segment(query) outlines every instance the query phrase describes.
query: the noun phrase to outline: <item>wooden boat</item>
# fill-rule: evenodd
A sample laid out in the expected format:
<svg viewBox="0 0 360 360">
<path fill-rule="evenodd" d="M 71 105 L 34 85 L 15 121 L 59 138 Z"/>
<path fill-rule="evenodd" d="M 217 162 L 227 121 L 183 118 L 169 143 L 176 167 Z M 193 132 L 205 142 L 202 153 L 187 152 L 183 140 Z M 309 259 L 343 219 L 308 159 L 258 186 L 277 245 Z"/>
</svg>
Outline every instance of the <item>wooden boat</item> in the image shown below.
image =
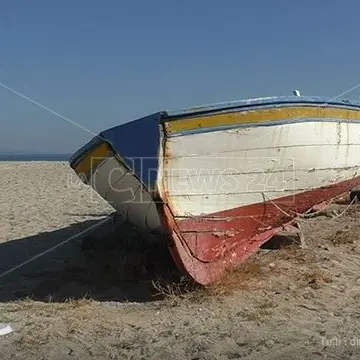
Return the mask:
<svg viewBox="0 0 360 360">
<path fill-rule="evenodd" d="M 104 131 L 75 153 L 70 162 L 71 166 L 84 182 L 92 187 L 131 223 L 146 231 L 167 234 L 170 251 L 178 267 L 199 283 L 207 284 L 219 279 L 227 269 L 243 261 L 300 214 L 310 210 L 316 205 L 327 201 L 360 185 L 359 167 L 360 147 L 360 104 L 312 97 L 293 96 L 255 99 L 206 106 L 175 112 L 160 112 Z"/>
</svg>

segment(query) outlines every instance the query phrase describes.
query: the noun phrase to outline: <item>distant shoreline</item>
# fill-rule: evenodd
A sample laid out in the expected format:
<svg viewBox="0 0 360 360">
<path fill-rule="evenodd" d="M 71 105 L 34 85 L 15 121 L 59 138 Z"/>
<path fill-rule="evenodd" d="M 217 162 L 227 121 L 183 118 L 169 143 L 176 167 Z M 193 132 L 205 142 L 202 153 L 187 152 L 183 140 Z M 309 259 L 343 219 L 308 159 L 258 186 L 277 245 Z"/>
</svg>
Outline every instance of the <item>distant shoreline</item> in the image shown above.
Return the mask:
<svg viewBox="0 0 360 360">
<path fill-rule="evenodd" d="M 67 161 L 71 158 L 71 154 L 7 154 L 3 153 L 2 155 L 0 152 L 0 161 Z"/>
</svg>

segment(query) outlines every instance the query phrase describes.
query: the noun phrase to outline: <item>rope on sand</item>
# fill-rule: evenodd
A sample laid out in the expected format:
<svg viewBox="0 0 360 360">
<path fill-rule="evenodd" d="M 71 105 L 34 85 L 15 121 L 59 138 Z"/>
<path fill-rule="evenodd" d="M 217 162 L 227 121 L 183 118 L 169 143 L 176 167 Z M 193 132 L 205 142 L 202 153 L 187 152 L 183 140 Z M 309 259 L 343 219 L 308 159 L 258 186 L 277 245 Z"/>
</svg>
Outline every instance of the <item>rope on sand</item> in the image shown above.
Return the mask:
<svg viewBox="0 0 360 360">
<path fill-rule="evenodd" d="M 266 197 L 271 204 L 273 205 L 286 216 L 291 218 L 294 217 L 294 221 L 303 221 L 303 219 L 306 219 L 314 217 L 321 215 L 324 215 L 324 213 L 334 201 L 333 199 L 322 209 L 315 211 L 316 212 L 302 214 L 300 213 L 294 212 L 294 215 L 289 214 L 278 205 L 264 193 L 262 193 L 263 197 Z M 344 210 L 339 214 L 330 217 L 333 219 L 343 216 L 356 201 L 356 197 L 355 196 L 352 200 Z"/>
</svg>

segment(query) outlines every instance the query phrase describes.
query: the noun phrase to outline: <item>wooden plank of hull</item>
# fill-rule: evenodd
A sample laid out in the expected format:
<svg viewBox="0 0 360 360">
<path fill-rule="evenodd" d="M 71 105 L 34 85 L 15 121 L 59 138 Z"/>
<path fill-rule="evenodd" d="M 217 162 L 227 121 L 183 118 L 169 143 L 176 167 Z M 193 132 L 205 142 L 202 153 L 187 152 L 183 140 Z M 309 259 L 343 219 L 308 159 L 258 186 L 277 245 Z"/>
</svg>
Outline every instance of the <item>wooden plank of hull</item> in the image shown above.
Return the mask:
<svg viewBox="0 0 360 360">
<path fill-rule="evenodd" d="M 285 147 L 280 144 L 268 149 L 254 149 L 243 151 L 223 153 L 214 153 L 211 155 L 200 155 L 188 157 L 182 157 L 172 158 L 167 161 L 167 167 L 165 175 L 168 178 L 177 178 L 192 177 L 208 175 L 231 175 L 239 173 L 247 174 L 260 173 L 276 170 L 287 170 L 292 169 L 296 170 L 325 169 L 330 169 L 335 167 L 341 167 L 358 166 L 358 155 L 360 151 L 360 144 L 336 144 L 300 146 L 292 146 Z M 239 161 L 241 161 L 241 168 L 239 172 Z M 316 157 L 310 156 L 316 153 Z"/>
<path fill-rule="evenodd" d="M 258 202 L 251 200 L 251 196 L 245 196 L 258 193 L 268 193 L 272 197 L 278 197 L 277 193 L 281 194 L 281 192 L 294 193 L 304 190 L 329 185 L 339 181 L 346 180 L 355 176 L 360 166 L 299 169 L 286 169 L 276 168 L 272 170 L 262 172 L 258 171 L 251 173 L 244 174 L 239 171 L 229 174 L 199 175 L 165 179 L 168 193 L 176 202 L 188 199 L 200 201 L 202 196 L 210 201 L 226 201 L 226 195 L 230 204 L 234 202 L 241 203 Z M 194 206 L 193 211 L 199 211 L 201 206 Z M 232 197 L 238 195 L 236 200 Z M 214 212 L 218 209 L 216 209 L 209 212 Z M 257 195 L 254 199 L 259 199 Z"/>
<path fill-rule="evenodd" d="M 326 121 L 324 119 L 320 122 L 313 118 L 313 121 L 279 124 L 270 127 L 260 126 L 251 126 L 225 130 L 217 129 L 217 131 L 199 133 L 167 138 L 167 145 L 171 150 L 170 158 L 213 155 L 215 151 L 220 157 L 224 154 L 229 155 L 233 152 L 237 153 L 243 151 L 258 149 L 264 149 L 268 150 L 275 149 L 279 146 L 286 147 L 306 147 L 313 146 L 359 144 L 359 139 L 358 130 L 359 123 Z M 204 146 L 204 142 L 212 145 L 210 146 Z"/>
</svg>

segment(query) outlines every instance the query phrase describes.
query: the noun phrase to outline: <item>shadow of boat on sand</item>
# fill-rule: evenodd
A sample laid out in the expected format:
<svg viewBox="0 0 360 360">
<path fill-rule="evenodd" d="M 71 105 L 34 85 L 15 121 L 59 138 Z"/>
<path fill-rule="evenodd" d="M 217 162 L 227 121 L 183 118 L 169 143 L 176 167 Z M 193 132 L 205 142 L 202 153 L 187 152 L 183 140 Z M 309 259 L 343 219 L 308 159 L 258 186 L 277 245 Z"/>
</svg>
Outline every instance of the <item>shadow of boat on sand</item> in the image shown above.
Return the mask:
<svg viewBox="0 0 360 360">
<path fill-rule="evenodd" d="M 120 224 L 111 230 L 109 224 L 101 225 L 98 229 L 83 236 L 78 237 L 37 258 L 12 272 L 8 272 L 11 269 L 88 228 L 93 227 L 102 220 L 90 220 L 61 229 L 0 244 L 0 274 L 8 273 L 0 277 L 0 301 L 4 302 L 22 299 L 29 297 L 34 300 L 62 302 L 71 299 L 89 298 L 100 301 L 139 302 L 145 302 L 160 299 L 152 283 L 157 280 L 169 283 L 180 281 L 181 275 L 172 260 L 165 242 L 147 238 L 139 234 L 127 224 Z"/>
</svg>

